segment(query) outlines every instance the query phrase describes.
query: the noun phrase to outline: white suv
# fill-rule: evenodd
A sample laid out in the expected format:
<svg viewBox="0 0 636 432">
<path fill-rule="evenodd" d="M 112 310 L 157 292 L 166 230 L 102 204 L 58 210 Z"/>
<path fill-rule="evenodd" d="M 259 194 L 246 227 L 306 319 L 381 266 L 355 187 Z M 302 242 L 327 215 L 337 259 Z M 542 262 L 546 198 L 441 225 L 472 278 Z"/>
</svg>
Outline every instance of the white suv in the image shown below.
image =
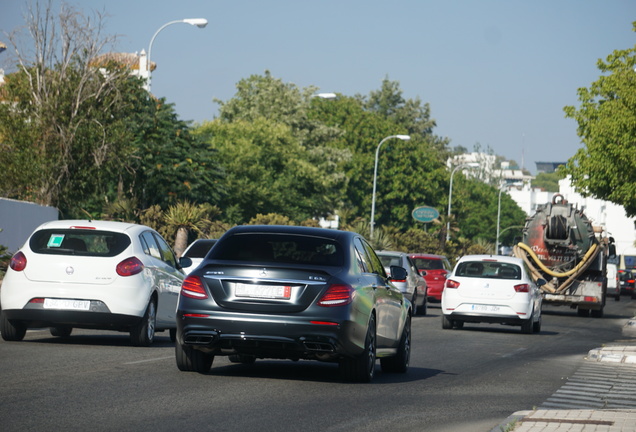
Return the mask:
<svg viewBox="0 0 636 432">
<path fill-rule="evenodd" d="M 35 230 L 22 248 L 12 258 L 0 290 L 0 331 L 5 341 L 19 341 L 24 338 L 27 328 L 51 327 L 51 335 L 66 337 L 70 335 L 73 328 L 112 330 L 129 332 L 132 344 L 136 346 L 148 346 L 153 342 L 156 331 L 169 330 L 173 339 L 176 327 L 175 316 L 178 295 L 185 276 L 168 244 L 157 232 L 146 226 L 128 223 L 106 221 L 62 220 L 45 223 Z"/>
</svg>

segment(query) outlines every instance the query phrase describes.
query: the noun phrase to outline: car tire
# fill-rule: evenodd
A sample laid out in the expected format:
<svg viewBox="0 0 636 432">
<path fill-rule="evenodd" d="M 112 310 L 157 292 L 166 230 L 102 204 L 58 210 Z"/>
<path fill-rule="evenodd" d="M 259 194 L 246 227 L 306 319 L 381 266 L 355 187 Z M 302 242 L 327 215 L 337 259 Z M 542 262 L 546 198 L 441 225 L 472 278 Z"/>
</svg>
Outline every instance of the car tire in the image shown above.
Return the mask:
<svg viewBox="0 0 636 432">
<path fill-rule="evenodd" d="M 454 324 L 452 320 L 449 319 L 446 315 L 442 314 L 442 328 L 445 329 L 452 329 Z"/>
<path fill-rule="evenodd" d="M 24 324 L 17 322 L 8 320 L 4 312 L 0 311 L 0 332 L 3 340 L 8 341 L 22 341 L 25 336 L 27 328 Z"/>
<path fill-rule="evenodd" d="M 578 309 L 577 307 L 577 315 L 581 317 L 589 317 L 590 313 L 590 310 L 588 309 L 583 309 L 579 307 Z"/>
<path fill-rule="evenodd" d="M 409 367 L 411 350 L 411 318 L 408 317 L 403 329 L 402 335 L 400 339 L 400 343 L 397 351 L 396 356 L 383 358 L 380 359 L 381 367 L 383 372 L 406 373 Z"/>
<path fill-rule="evenodd" d="M 521 332 L 524 334 L 531 334 L 533 333 L 534 325 L 532 315 L 529 319 L 525 320 L 522 321 L 521 328 Z"/>
<path fill-rule="evenodd" d="M 416 288 L 411 299 L 412 311 L 412 315 L 419 315 L 420 311 L 418 306 L 417 303 L 418 299 L 417 298 L 417 288 Z"/>
<path fill-rule="evenodd" d="M 542 319 L 540 315 L 539 318 L 539 319 L 533 323 L 533 327 L 532 329 L 534 333 L 540 333 L 541 329 L 541 321 Z"/>
<path fill-rule="evenodd" d="M 176 341 L 176 328 L 173 328 L 169 329 L 169 337 L 172 343 Z"/>
<path fill-rule="evenodd" d="M 73 328 L 69 326 L 60 326 L 58 327 L 51 327 L 50 330 L 50 334 L 55 337 L 60 337 L 65 338 L 70 336 L 72 332 Z"/>
<path fill-rule="evenodd" d="M 419 308 L 418 306 L 417 315 L 420 316 L 425 316 L 427 313 L 427 299 L 425 294 L 423 297 L 424 299 L 422 304 Z"/>
<path fill-rule="evenodd" d="M 156 305 L 155 300 L 151 299 L 140 322 L 132 327 L 130 331 L 130 336 L 133 346 L 147 347 L 151 345 L 154 340 L 156 321 Z"/>
<path fill-rule="evenodd" d="M 620 294 L 618 294 L 614 297 L 615 301 L 620 301 Z"/>
<path fill-rule="evenodd" d="M 464 325 L 464 321 L 455 320 L 453 323 L 453 327 L 456 329 L 463 329 Z"/>
<path fill-rule="evenodd" d="M 371 382 L 374 376 L 376 359 L 376 328 L 375 317 L 371 314 L 365 339 L 364 351 L 359 355 L 355 357 L 347 357 L 341 360 L 339 364 L 340 371 L 344 379 L 348 381 L 363 383 Z"/>
<path fill-rule="evenodd" d="M 197 350 L 189 346 L 183 346 L 178 343 L 175 346 L 175 357 L 177 366 L 180 371 L 190 372 L 207 373 L 210 369 L 214 360 L 214 355 Z"/>
<path fill-rule="evenodd" d="M 593 310 L 590 311 L 590 313 L 591 317 L 596 318 L 602 318 L 604 314 L 604 309 L 602 306 L 601 309 Z"/>
<path fill-rule="evenodd" d="M 228 355 L 228 360 L 233 363 L 250 364 L 254 364 L 256 360 L 256 357 L 251 355 L 238 354 Z"/>
</svg>

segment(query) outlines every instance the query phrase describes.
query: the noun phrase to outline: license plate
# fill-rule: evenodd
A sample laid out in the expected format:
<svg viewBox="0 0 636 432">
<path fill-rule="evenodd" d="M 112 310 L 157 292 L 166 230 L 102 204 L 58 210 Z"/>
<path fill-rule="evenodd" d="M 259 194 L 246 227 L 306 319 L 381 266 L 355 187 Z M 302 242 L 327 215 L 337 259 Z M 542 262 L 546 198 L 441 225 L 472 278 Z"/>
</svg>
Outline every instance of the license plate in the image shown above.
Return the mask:
<svg viewBox="0 0 636 432">
<path fill-rule="evenodd" d="M 44 309 L 53 309 L 76 310 L 83 310 L 87 311 L 90 310 L 90 301 L 83 300 L 61 299 L 53 299 L 45 298 L 43 305 Z"/>
<path fill-rule="evenodd" d="M 291 296 L 291 286 L 265 285 L 248 284 L 238 283 L 236 284 L 235 295 L 239 297 L 262 298 L 267 299 L 282 299 L 289 300 Z"/>
<path fill-rule="evenodd" d="M 497 312 L 501 309 L 500 308 L 499 306 L 485 305 L 472 305 L 472 310 L 478 312 Z"/>
</svg>

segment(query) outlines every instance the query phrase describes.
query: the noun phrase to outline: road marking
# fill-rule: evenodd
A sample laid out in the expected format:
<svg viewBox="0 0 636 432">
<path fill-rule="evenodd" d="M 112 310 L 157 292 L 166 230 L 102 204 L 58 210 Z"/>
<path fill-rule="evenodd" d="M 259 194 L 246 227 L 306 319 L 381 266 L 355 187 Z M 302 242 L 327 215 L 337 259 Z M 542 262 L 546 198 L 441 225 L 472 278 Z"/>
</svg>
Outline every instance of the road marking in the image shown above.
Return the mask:
<svg viewBox="0 0 636 432">
<path fill-rule="evenodd" d="M 167 357 L 163 357 L 151 359 L 134 361 L 133 362 L 129 362 L 123 363 L 128 365 L 133 364 L 137 364 L 151 362 L 159 361 L 168 359 L 172 359 L 175 357 L 173 356 L 169 356 Z"/>
<path fill-rule="evenodd" d="M 506 354 L 502 355 L 502 358 L 508 358 L 519 354 L 527 350 L 526 348 L 519 348 L 517 349 L 511 353 Z"/>
</svg>

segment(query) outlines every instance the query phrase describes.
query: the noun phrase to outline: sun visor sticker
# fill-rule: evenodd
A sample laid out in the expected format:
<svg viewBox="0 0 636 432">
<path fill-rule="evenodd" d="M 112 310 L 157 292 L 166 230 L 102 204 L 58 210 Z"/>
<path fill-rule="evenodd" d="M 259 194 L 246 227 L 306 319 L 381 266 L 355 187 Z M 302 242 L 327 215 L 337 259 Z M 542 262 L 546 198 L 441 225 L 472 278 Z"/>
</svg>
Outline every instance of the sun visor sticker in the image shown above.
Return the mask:
<svg viewBox="0 0 636 432">
<path fill-rule="evenodd" d="M 60 247 L 65 236 L 64 234 L 52 234 L 47 244 L 48 249 L 49 248 L 58 248 Z"/>
</svg>

